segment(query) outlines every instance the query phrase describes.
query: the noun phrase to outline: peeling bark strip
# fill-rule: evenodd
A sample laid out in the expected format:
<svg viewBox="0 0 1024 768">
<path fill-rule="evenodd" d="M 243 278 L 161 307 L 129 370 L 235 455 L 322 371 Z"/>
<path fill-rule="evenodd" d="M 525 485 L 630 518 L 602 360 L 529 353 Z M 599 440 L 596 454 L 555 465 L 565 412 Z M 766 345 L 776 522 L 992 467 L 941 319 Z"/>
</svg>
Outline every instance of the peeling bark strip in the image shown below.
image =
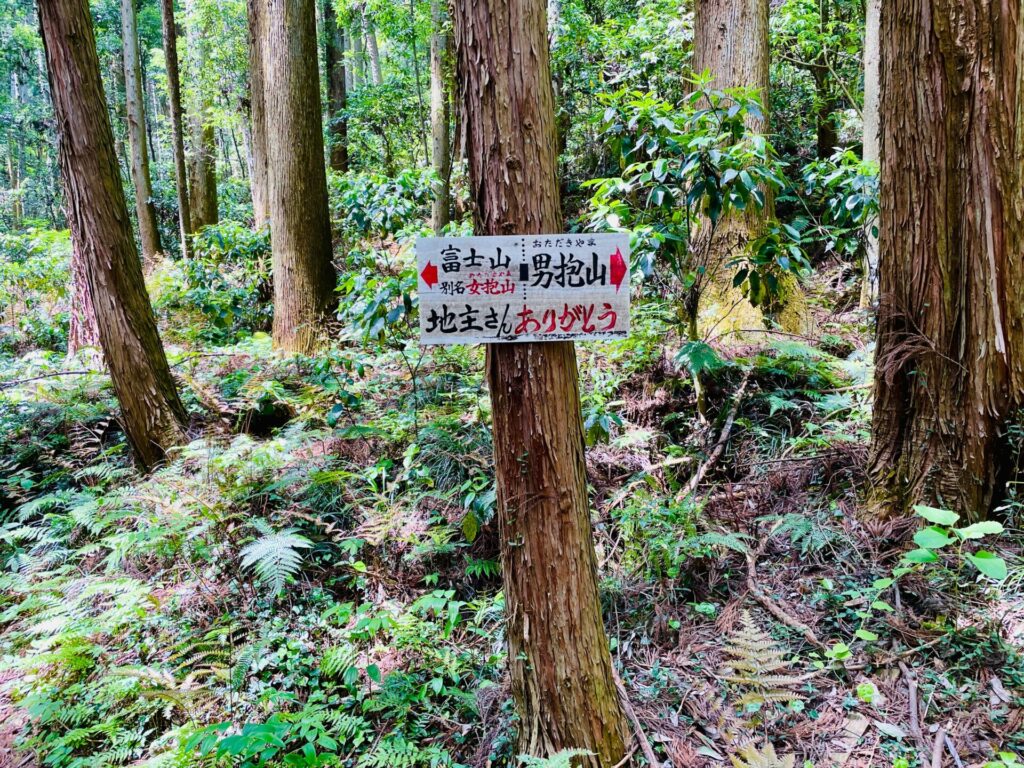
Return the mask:
<svg viewBox="0 0 1024 768">
<path fill-rule="evenodd" d="M 39 0 L 38 7 L 59 139 L 59 159 L 63 178 L 67 213 L 83 265 L 103 352 L 121 408 L 121 421 L 139 463 L 146 469 L 162 461 L 166 449 L 184 439 L 185 413 L 173 382 L 144 285 L 141 266 L 130 225 L 99 68 L 88 0 Z"/>
<path fill-rule="evenodd" d="M 320 100 L 314 0 L 259 0 L 266 29 L 263 52 L 270 216 L 274 290 L 273 336 L 275 348 L 304 355 L 313 352 L 322 338 L 323 323 L 331 309 L 336 281 L 332 258 Z"/>
<path fill-rule="evenodd" d="M 969 519 L 986 515 L 1007 472 L 1009 452 L 1001 449 L 1007 420 L 1024 402 L 1024 197 L 1021 192 L 1024 157 L 1024 32 L 1020 0 L 895 0 L 883 4 L 881 26 L 881 137 L 880 296 L 871 463 L 875 508 L 882 516 L 899 515 L 921 502 L 951 507 Z"/>
<path fill-rule="evenodd" d="M 618 700 L 601 612 L 585 476 L 583 439 L 575 351 L 572 342 L 489 345 L 486 371 L 491 395 L 511 685 L 520 721 L 519 747 L 522 752 L 546 756 L 564 748 L 586 748 L 597 755 L 580 763 L 594 768 L 616 765 L 623 757 L 630 730 Z M 479 235 L 536 234 L 560 230 L 555 127 L 544 0 L 454 0 L 454 20 L 460 95 L 467 126 L 470 187 L 475 203 L 475 230 Z"/>
</svg>

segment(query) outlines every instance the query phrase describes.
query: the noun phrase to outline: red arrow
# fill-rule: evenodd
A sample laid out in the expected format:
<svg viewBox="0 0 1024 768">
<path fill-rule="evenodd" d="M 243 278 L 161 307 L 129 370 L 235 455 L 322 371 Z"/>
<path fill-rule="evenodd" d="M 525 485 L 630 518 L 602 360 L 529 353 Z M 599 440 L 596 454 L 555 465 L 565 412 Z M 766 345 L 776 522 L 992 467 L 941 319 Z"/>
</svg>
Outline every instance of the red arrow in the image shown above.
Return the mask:
<svg viewBox="0 0 1024 768">
<path fill-rule="evenodd" d="M 437 266 L 433 265 L 429 260 L 420 274 L 424 282 L 431 288 L 438 282 L 438 271 Z"/>
<path fill-rule="evenodd" d="M 627 266 L 619 248 L 610 256 L 610 267 L 611 283 L 616 287 L 616 291 L 618 291 L 624 278 L 627 273 Z"/>
</svg>

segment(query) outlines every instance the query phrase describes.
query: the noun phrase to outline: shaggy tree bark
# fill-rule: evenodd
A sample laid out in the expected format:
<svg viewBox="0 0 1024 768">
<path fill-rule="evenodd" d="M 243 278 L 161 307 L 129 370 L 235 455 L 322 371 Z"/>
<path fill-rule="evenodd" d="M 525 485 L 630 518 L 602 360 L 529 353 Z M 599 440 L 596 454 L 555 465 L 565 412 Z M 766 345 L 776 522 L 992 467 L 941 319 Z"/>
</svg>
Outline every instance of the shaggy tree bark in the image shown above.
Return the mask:
<svg viewBox="0 0 1024 768">
<path fill-rule="evenodd" d="M 191 226 L 193 233 L 204 226 L 216 224 L 218 217 L 215 132 L 213 125 L 209 121 L 209 113 L 211 106 L 209 95 L 200 87 L 199 102 L 191 112 L 191 156 L 188 169 L 190 202 Z M 189 32 L 190 73 L 196 79 L 208 64 L 208 40 L 210 33 L 201 19 L 195 0 L 189 0 L 189 16 L 191 20 Z"/>
<path fill-rule="evenodd" d="M 78 236 L 72 230 L 71 237 L 71 253 L 70 264 L 71 287 L 69 299 L 69 327 L 67 347 L 67 355 L 72 356 L 85 347 L 99 347 L 99 332 L 89 288 L 87 268 Z"/>
<path fill-rule="evenodd" d="M 1009 418 L 1024 402 L 1024 201 L 1021 189 L 1024 158 L 1024 36 L 1020 2 L 992 3 L 985 0 L 887 0 L 881 22 L 881 137 L 880 300 L 876 354 L 875 399 L 870 467 L 873 509 L 883 517 L 905 514 L 913 504 L 925 503 L 952 508 L 968 520 L 986 515 L 1007 473 L 1011 453 L 1003 444 Z"/>
<path fill-rule="evenodd" d="M 866 161 L 879 161 L 879 44 L 881 0 L 866 0 L 866 23 L 864 43 L 864 96 L 863 119 L 863 143 L 862 158 Z M 878 224 L 877 218 L 866 223 L 864 234 L 865 247 L 860 305 L 864 308 L 874 307 L 878 302 L 878 239 L 874 231 Z"/>
<path fill-rule="evenodd" d="M 568 747 L 588 749 L 597 755 L 579 764 L 610 767 L 622 760 L 630 733 L 617 694 L 601 611 L 585 475 L 583 438 L 575 350 L 571 342 L 489 345 L 486 371 L 492 400 L 499 519 L 512 690 L 520 720 L 519 751 L 542 757 Z M 460 87 L 467 122 L 470 185 L 475 204 L 475 231 L 482 235 L 557 232 L 562 226 L 556 173 L 555 132 L 544 0 L 455 0 L 455 34 Z"/>
<path fill-rule="evenodd" d="M 172 152 L 174 161 L 176 189 L 179 212 L 179 225 L 182 254 L 187 258 L 190 254 L 191 216 L 189 206 L 182 112 L 177 41 L 178 34 L 174 14 L 174 0 L 161 0 L 161 11 L 163 42 L 168 89 L 168 101 L 172 138 Z"/>
<path fill-rule="evenodd" d="M 268 157 L 274 290 L 273 338 L 276 348 L 301 354 L 312 353 L 323 339 L 324 322 L 332 308 L 336 279 L 333 267 L 322 132 L 314 0 L 259 0 L 264 6 L 267 28 L 264 65 L 267 124 Z"/>
<path fill-rule="evenodd" d="M 326 0 L 323 7 L 323 14 L 325 30 L 325 65 L 327 69 L 328 87 L 328 129 L 330 166 L 334 171 L 343 172 L 348 171 L 347 126 L 347 119 L 343 114 L 347 103 L 345 51 L 343 32 L 337 21 L 333 0 Z"/>
<path fill-rule="evenodd" d="M 254 215 L 254 224 L 258 229 L 267 225 L 270 218 L 267 133 L 266 96 L 264 69 L 265 23 L 265 3 L 261 0 L 247 0 L 248 55 L 249 63 L 249 113 L 251 126 L 250 137 L 250 185 Z"/>
<path fill-rule="evenodd" d="M 138 45 L 135 0 L 121 0 L 120 4 L 128 137 L 131 156 L 130 168 L 135 194 L 137 216 L 143 260 L 148 265 L 152 266 L 162 250 L 152 191 L 147 143 L 145 111 Z"/>
<path fill-rule="evenodd" d="M 143 281 L 142 270 L 129 221 L 102 84 L 88 0 L 38 0 L 40 22 L 59 137 L 59 154 L 68 217 L 79 247 L 104 356 L 121 409 L 121 422 L 139 463 L 147 469 L 163 460 L 166 449 L 184 440 L 185 413 L 170 372 Z"/>
<path fill-rule="evenodd" d="M 431 78 L 430 107 L 433 167 L 438 179 L 435 185 L 432 209 L 432 227 L 438 234 L 450 222 L 450 185 L 451 163 L 449 127 L 450 119 L 450 99 L 447 60 L 449 48 L 449 37 L 446 27 L 448 22 L 446 10 L 442 8 L 441 0 L 431 0 L 432 29 L 430 57 L 430 74 Z"/>
</svg>

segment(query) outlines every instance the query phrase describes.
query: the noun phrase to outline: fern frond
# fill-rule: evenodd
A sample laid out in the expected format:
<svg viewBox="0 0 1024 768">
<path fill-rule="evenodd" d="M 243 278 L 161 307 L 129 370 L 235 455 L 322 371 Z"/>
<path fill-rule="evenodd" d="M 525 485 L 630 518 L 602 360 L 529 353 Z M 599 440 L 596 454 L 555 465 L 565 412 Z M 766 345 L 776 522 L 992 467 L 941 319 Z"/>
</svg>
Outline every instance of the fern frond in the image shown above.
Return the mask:
<svg viewBox="0 0 1024 768">
<path fill-rule="evenodd" d="M 261 586 L 274 596 L 281 592 L 287 580 L 295 575 L 300 569 L 302 561 L 300 550 L 312 547 L 312 542 L 300 534 L 296 528 L 287 528 L 277 532 L 266 533 L 260 538 L 249 544 L 241 550 L 243 567 L 253 570 Z"/>
<path fill-rule="evenodd" d="M 719 671 L 720 678 L 745 690 L 736 702 L 736 707 L 744 707 L 748 705 L 803 700 L 803 696 L 795 690 L 803 683 L 803 679 L 794 674 L 785 652 L 769 635 L 758 626 L 748 611 L 743 611 L 740 628 L 732 634 L 723 650 L 728 659 Z"/>
<path fill-rule="evenodd" d="M 738 755 L 729 755 L 734 768 L 794 768 L 795 762 L 795 755 L 789 755 L 782 757 L 778 756 L 773 745 L 769 742 L 765 744 L 764 749 L 758 750 L 753 743 L 749 743 L 739 749 Z"/>
</svg>

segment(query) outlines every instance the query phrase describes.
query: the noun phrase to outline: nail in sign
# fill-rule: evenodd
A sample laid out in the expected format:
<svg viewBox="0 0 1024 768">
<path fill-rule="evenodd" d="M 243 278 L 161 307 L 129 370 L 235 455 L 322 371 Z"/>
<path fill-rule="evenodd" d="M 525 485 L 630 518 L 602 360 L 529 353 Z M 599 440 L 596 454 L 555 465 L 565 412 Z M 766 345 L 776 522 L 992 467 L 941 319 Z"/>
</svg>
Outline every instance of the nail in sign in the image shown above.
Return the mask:
<svg viewBox="0 0 1024 768">
<path fill-rule="evenodd" d="M 629 330 L 629 236 L 624 234 L 564 234 L 519 236 L 420 238 L 416 244 L 421 335 L 420 344 L 455 344 L 574 340 L 597 340 L 627 337 Z"/>
</svg>

